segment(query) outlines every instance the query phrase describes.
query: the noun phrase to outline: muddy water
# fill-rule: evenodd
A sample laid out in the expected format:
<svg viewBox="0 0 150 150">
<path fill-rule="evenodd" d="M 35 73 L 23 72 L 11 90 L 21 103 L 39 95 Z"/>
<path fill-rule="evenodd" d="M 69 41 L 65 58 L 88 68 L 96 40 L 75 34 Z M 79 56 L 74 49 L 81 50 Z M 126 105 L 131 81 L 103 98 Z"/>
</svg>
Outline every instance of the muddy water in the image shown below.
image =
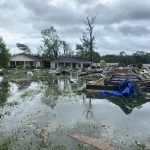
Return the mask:
<svg viewBox="0 0 150 150">
<path fill-rule="evenodd" d="M 95 149 L 92 147 L 77 141 L 69 137 L 68 134 L 77 133 L 88 136 L 99 142 L 106 143 L 117 149 L 137 149 L 141 148 L 148 149 L 150 141 L 150 116 L 149 118 L 150 110 L 150 105 L 149 100 L 141 99 L 134 99 L 132 102 L 128 103 L 116 98 L 108 99 L 104 99 L 79 92 L 85 86 L 85 82 L 79 79 L 76 83 L 70 83 L 68 78 L 57 77 L 48 81 L 30 82 L 4 82 L 1 84 L 0 113 L 2 114 L 0 120 L 0 143 L 7 142 L 8 136 L 11 140 L 10 149 L 53 149 L 68 150 L 73 149 L 77 150 L 88 149 Z"/>
</svg>

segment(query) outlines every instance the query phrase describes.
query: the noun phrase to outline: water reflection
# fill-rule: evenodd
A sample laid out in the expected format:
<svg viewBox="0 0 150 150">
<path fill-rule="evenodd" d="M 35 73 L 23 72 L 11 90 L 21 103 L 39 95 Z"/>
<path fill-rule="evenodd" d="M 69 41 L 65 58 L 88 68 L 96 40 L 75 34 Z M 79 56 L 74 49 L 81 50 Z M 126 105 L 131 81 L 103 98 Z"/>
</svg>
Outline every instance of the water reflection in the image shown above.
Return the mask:
<svg viewBox="0 0 150 150">
<path fill-rule="evenodd" d="M 53 78 L 46 81 L 42 81 L 38 83 L 39 85 L 39 89 L 42 95 L 41 98 L 42 102 L 48 106 L 49 106 L 54 109 L 57 104 L 58 103 L 63 100 L 67 98 L 71 103 L 71 97 L 73 94 L 77 95 L 79 90 L 80 90 L 85 86 L 85 82 L 81 80 L 79 80 L 74 84 L 70 83 L 69 79 L 67 78 L 55 77 L 57 78 Z M 141 108 L 143 104 L 149 102 L 149 99 L 145 99 L 144 97 L 138 97 L 134 98 L 130 101 L 129 101 L 126 99 L 114 97 L 109 97 L 108 100 L 110 102 L 121 108 L 122 111 L 127 115 L 132 113 L 134 108 Z M 94 118 L 93 108 L 92 105 L 92 101 L 95 99 L 102 99 L 104 98 L 100 97 L 98 93 L 92 93 L 94 94 L 86 93 L 86 95 L 82 93 L 79 94 L 83 94 L 83 104 L 85 108 L 84 113 L 85 115 L 86 113 L 86 118 L 89 119 Z M 20 88 L 18 89 L 25 89 L 30 86 L 32 81 L 27 81 L 29 82 L 23 82 L 17 83 Z"/>
<path fill-rule="evenodd" d="M 83 99 L 83 103 L 85 107 L 84 113 L 86 114 L 86 118 L 89 119 L 94 118 L 94 116 L 92 104 L 92 100 L 90 97 L 87 102 L 86 99 L 84 97 L 86 95 L 83 95 Z"/>
<path fill-rule="evenodd" d="M 57 104 L 58 103 L 63 100 L 69 100 L 70 102 L 72 101 L 72 97 L 70 96 L 76 95 L 78 94 L 78 90 L 79 92 L 85 85 L 85 81 L 78 79 L 76 83 L 71 83 L 67 77 L 57 77 L 53 78 L 49 78 L 49 79 L 44 81 L 40 81 L 36 82 L 38 85 L 38 87 L 30 89 L 30 88 L 32 85 L 33 81 L 31 80 L 25 81 L 15 82 L 18 87 L 18 90 L 24 90 L 25 92 L 24 96 L 30 96 L 31 94 L 40 93 L 41 95 L 41 101 L 48 106 L 49 106 L 54 109 Z M 141 108 L 143 104 L 149 102 L 149 99 L 145 99 L 144 97 L 139 97 L 135 98 L 130 101 L 129 101 L 126 99 L 119 98 L 113 97 L 109 97 L 108 101 L 112 103 L 121 108 L 122 111 L 127 115 L 132 113 L 134 108 Z M 98 93 L 94 93 L 92 94 L 88 93 L 87 92 L 85 96 L 81 91 L 80 94 L 83 95 L 83 104 L 85 108 L 84 113 L 85 114 L 87 119 L 94 118 L 93 108 L 92 105 L 92 101 L 95 99 L 102 99 L 104 98 L 100 97 Z M 3 82 L 0 82 L 0 89 L 1 87 L 0 93 L 1 97 L 0 101 L 0 105 L 1 105 L 7 101 L 9 90 L 9 83 L 5 81 L 6 82 L 1 81 Z M 25 90 L 28 89 L 27 91 Z"/>
<path fill-rule="evenodd" d="M 112 97 L 114 96 L 110 97 L 107 97 L 107 100 L 112 103 L 120 107 L 123 112 L 127 115 L 131 113 L 132 113 L 132 112 L 134 108 L 138 108 L 138 109 L 142 108 L 142 105 L 148 102 L 150 102 L 150 100 L 143 97 L 144 96 L 138 96 L 140 97 L 133 98 L 130 100 L 123 98 Z M 98 93 L 93 93 L 95 94 L 86 94 L 87 98 L 98 99 L 102 99 L 101 95 L 100 97 Z"/>
<path fill-rule="evenodd" d="M 28 80 L 24 81 L 19 81 L 13 82 L 17 84 L 19 90 L 24 90 L 28 88 L 31 84 L 33 81 L 31 80 Z"/>
<path fill-rule="evenodd" d="M 41 87 L 43 95 L 42 98 L 42 102 L 51 107 L 52 108 L 54 108 L 57 104 L 60 99 L 62 100 L 63 99 L 64 101 L 65 97 L 70 98 L 74 93 L 75 92 L 76 92 L 81 89 L 82 89 L 82 88 L 84 84 L 84 82 L 80 82 L 75 84 L 71 84 L 68 78 L 54 78 L 56 79 L 52 79 L 46 82 L 45 81 L 43 85 L 42 83 L 42 87 Z"/>
<path fill-rule="evenodd" d="M 108 142 L 112 142 L 118 145 L 119 141 L 123 146 L 125 141 L 132 141 L 133 136 L 127 130 L 128 127 L 135 133 L 134 136 L 141 139 L 143 138 L 146 139 L 149 134 L 149 126 L 150 122 L 149 117 L 149 104 L 143 107 L 143 111 L 137 111 L 136 113 L 132 113 L 135 108 L 141 108 L 143 104 L 150 101 L 143 98 L 137 98 L 132 101 L 128 101 L 114 97 L 112 97 L 108 100 L 104 99 L 97 94 L 96 93 L 92 94 L 88 93 L 85 94 L 80 91 L 80 96 L 77 91 L 83 88 L 86 82 L 80 80 L 75 84 L 71 84 L 67 78 L 56 77 L 55 79 L 51 79 L 43 81 L 23 83 L 18 82 L 12 84 L 7 82 L 2 83 L 2 87 L 4 91 L 4 87 L 6 88 L 6 92 L 2 92 L 0 89 L 1 94 L 4 93 L 8 96 L 8 94 L 10 89 L 11 99 L 17 100 L 18 98 L 18 103 L 17 107 L 11 108 L 11 116 L 5 116 L 3 122 L 2 126 L 5 127 L 2 131 L 6 131 L 9 129 L 13 129 L 22 126 L 20 131 L 24 129 L 24 125 L 26 131 L 31 130 L 35 133 L 37 127 L 43 129 L 51 127 L 49 124 L 55 125 L 59 127 L 61 134 L 57 132 L 47 138 L 51 139 L 53 136 L 57 137 L 55 141 L 59 143 L 57 139 L 61 139 L 61 142 L 65 143 L 67 146 L 72 144 L 72 140 L 68 142 L 67 136 L 69 132 L 71 133 L 76 132 L 87 135 L 91 137 L 96 137 L 102 139 L 106 138 Z M 126 114 L 134 114 L 129 116 L 123 115 Z M 33 137 L 31 140 L 32 141 L 36 140 Z M 121 109 L 117 109 L 114 105 Z M 139 135 L 140 131 L 143 135 Z M 4 97 L 6 102 L 7 97 Z M 120 113 L 121 110 L 125 113 Z M 21 87 L 21 91 L 18 87 Z"/>
<path fill-rule="evenodd" d="M 6 81 L 2 80 L 0 83 L 0 106 L 4 105 L 7 101 L 7 99 L 9 95 L 9 83 Z"/>
</svg>

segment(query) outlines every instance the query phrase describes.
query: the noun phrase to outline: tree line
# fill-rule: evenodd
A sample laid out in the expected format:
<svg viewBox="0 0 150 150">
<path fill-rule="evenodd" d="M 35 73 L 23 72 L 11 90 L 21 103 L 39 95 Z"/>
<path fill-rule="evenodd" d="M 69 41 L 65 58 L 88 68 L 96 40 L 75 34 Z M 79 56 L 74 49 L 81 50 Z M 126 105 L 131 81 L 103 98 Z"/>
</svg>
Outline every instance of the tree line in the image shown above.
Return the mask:
<svg viewBox="0 0 150 150">
<path fill-rule="evenodd" d="M 42 55 L 36 54 L 39 56 L 46 57 L 50 59 L 50 60 L 55 59 L 56 59 L 61 56 L 70 56 L 78 58 L 92 62 L 96 62 L 97 63 L 101 61 L 99 60 L 105 60 L 105 61 L 110 63 L 114 63 L 118 62 L 121 65 L 137 64 L 144 63 L 150 63 L 150 53 L 148 53 L 141 51 L 136 51 L 138 52 L 131 54 L 133 55 L 127 55 L 125 51 L 121 51 L 119 55 L 110 55 L 100 56 L 100 55 L 96 50 L 95 43 L 95 38 L 94 29 L 95 25 L 96 17 L 87 17 L 84 23 L 86 27 L 82 34 L 81 38 L 80 39 L 80 43 L 77 43 L 75 49 L 73 50 L 68 42 L 67 42 L 60 38 L 54 26 L 51 26 L 47 29 L 45 29 L 41 31 L 42 39 L 42 45 L 38 48 L 38 52 L 42 53 L 40 54 Z M 9 52 L 9 50 L 4 42 L 2 36 L 0 39 L 0 67 L 5 66 L 7 65 L 9 60 L 11 56 Z M 19 49 L 20 50 L 27 54 L 32 54 L 32 52 L 28 45 L 23 43 L 16 43 L 16 45 Z"/>
<path fill-rule="evenodd" d="M 138 51 L 130 55 L 126 54 L 125 51 L 121 51 L 119 55 L 109 55 L 101 56 L 101 59 L 105 60 L 105 61 L 110 63 L 114 63 L 118 62 L 120 65 L 124 66 L 132 64 L 135 65 L 145 64 L 149 64 L 150 62 L 150 53 L 147 53 L 143 51 Z"/>
</svg>

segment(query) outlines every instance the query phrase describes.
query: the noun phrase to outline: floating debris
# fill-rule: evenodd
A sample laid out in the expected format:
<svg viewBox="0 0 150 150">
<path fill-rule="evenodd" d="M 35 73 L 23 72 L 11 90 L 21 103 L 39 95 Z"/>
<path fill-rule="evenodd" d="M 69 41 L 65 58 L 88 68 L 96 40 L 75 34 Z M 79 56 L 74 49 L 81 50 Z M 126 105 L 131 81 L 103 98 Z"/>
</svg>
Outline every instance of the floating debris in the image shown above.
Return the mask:
<svg viewBox="0 0 150 150">
<path fill-rule="evenodd" d="M 57 125 L 52 124 L 48 124 L 47 126 L 40 128 L 36 129 L 36 135 L 39 137 L 46 137 L 49 133 L 56 132 L 56 131 L 58 127 Z"/>
<path fill-rule="evenodd" d="M 4 118 L 4 114 L 2 113 L 0 113 L 0 119 L 3 119 Z"/>
</svg>

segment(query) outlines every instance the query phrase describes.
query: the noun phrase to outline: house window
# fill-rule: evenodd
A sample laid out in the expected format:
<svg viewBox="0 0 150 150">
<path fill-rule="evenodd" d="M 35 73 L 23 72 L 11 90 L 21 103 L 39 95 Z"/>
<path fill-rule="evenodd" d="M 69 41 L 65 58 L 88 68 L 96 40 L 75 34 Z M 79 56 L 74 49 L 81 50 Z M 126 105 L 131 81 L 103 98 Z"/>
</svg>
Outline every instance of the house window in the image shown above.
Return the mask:
<svg viewBox="0 0 150 150">
<path fill-rule="evenodd" d="M 15 67 L 15 61 L 10 61 L 10 65 L 11 67 Z"/>
<path fill-rule="evenodd" d="M 30 61 L 30 66 L 34 66 L 34 62 L 32 61 Z"/>
<path fill-rule="evenodd" d="M 16 66 L 24 66 L 24 61 L 17 61 L 16 64 Z"/>
</svg>

